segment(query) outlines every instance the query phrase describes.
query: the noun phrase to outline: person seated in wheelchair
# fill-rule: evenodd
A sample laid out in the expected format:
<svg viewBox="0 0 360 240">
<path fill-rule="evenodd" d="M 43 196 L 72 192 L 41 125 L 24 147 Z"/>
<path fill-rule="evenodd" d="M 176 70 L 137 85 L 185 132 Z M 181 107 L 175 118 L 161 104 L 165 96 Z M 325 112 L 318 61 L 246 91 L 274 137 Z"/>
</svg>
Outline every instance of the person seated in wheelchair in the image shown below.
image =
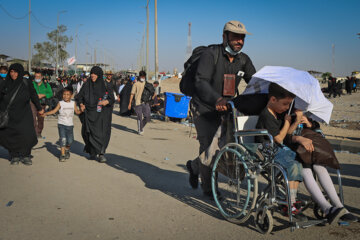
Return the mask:
<svg viewBox="0 0 360 240">
<path fill-rule="evenodd" d="M 305 221 L 308 219 L 301 211 L 301 206 L 300 202 L 296 201 L 297 195 L 297 191 L 299 184 L 303 180 L 302 173 L 302 164 L 296 160 L 296 153 L 291 150 L 291 149 L 285 145 L 290 142 L 295 141 L 304 146 L 310 151 L 307 147 L 311 144 L 301 136 L 291 136 L 288 132 L 289 129 L 297 126 L 296 123 L 291 124 L 291 116 L 286 113 L 295 97 L 295 95 L 275 83 L 271 83 L 269 86 L 268 102 L 266 107 L 262 111 L 259 116 L 256 128 L 261 129 L 266 129 L 273 137 L 275 146 L 274 153 L 275 151 L 274 162 L 280 164 L 286 171 L 289 182 L 291 204 L 292 206 L 292 213 L 296 220 Z M 268 137 L 259 136 L 254 140 L 261 143 L 269 141 Z M 285 215 L 288 211 L 287 206 L 283 206 L 283 211 Z"/>
<path fill-rule="evenodd" d="M 296 143 L 291 145 L 290 148 L 294 150 L 297 154 L 297 158 L 303 165 L 302 174 L 304 183 L 313 200 L 318 204 L 330 224 L 337 223 L 340 218 L 342 221 L 353 222 L 358 221 L 358 218 L 345 209 L 337 193 L 327 170 L 326 167 L 330 167 L 334 169 L 340 169 L 340 166 L 332 147 L 330 143 L 319 133 L 314 130 L 319 129 L 320 125 L 316 122 L 306 116 L 300 111 L 296 111 L 296 117 L 293 122 L 292 127 L 289 127 L 288 134 L 297 135 L 307 139 L 307 144 L 309 144 L 308 151 L 300 144 Z M 326 199 L 315 179 L 313 171 L 317 176 L 322 187 L 330 200 L 330 202 Z M 303 129 L 296 133 L 296 128 L 299 124 L 303 124 Z"/>
</svg>

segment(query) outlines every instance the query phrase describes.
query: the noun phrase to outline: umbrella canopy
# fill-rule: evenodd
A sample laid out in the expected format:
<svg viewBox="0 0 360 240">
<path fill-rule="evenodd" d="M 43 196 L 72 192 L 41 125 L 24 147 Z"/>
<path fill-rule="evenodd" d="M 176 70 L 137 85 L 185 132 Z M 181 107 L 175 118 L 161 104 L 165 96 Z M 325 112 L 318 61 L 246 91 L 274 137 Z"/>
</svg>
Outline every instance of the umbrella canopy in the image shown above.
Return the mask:
<svg viewBox="0 0 360 240">
<path fill-rule="evenodd" d="M 256 73 L 253 76 L 244 92 L 242 94 L 268 93 L 268 89 L 270 82 L 273 82 L 296 95 L 295 102 L 295 108 L 299 109 L 306 112 L 310 112 L 310 117 L 318 121 L 329 123 L 331 116 L 333 105 L 330 101 L 326 99 L 321 90 L 318 80 L 316 79 L 307 72 L 288 67 L 274 66 L 265 66 Z"/>
</svg>

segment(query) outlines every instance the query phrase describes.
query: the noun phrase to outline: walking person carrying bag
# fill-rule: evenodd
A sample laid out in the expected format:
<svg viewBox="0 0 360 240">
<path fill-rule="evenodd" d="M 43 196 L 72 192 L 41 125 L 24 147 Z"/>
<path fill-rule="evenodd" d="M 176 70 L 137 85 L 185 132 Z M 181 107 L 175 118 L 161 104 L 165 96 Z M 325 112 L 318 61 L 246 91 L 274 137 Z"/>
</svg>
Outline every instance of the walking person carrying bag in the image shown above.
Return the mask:
<svg viewBox="0 0 360 240">
<path fill-rule="evenodd" d="M 0 110 L 1 116 L 0 123 L 2 126 L 0 129 L 0 145 L 9 151 L 10 159 L 12 165 L 16 165 L 20 162 L 26 165 L 32 165 L 31 154 L 31 149 L 38 143 L 34 127 L 32 114 L 30 104 L 30 100 L 35 105 L 37 110 L 41 115 L 43 112 L 38 97 L 30 79 L 23 79 L 24 71 L 23 65 L 15 63 L 10 66 L 9 73 L 4 81 L 0 83 Z"/>
<path fill-rule="evenodd" d="M 5 128 L 8 126 L 9 118 L 9 112 L 8 114 L 9 109 L 21 86 L 22 85 L 19 85 L 15 92 L 10 100 L 10 101 L 5 111 L 0 111 L 0 129 Z"/>
</svg>

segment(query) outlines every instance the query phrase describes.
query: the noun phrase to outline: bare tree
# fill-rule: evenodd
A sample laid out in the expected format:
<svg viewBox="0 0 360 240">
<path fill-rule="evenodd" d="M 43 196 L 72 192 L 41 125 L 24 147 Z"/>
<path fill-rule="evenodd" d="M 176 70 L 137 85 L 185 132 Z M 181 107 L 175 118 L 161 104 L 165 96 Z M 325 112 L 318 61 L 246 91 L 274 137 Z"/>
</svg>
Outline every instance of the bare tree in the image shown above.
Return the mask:
<svg viewBox="0 0 360 240">
<path fill-rule="evenodd" d="M 50 40 L 40 43 L 35 43 L 34 48 L 37 52 L 33 57 L 33 65 L 41 67 L 41 62 L 45 61 L 54 65 L 55 65 L 56 61 L 56 42 L 57 30 L 50 31 L 52 32 L 47 33 L 47 38 Z M 67 27 L 63 25 L 60 25 L 59 28 L 59 58 L 60 64 L 62 63 L 63 64 L 65 60 L 70 56 L 66 50 L 66 48 L 67 44 L 72 42 L 72 37 L 69 37 L 63 34 L 67 31 Z"/>
</svg>

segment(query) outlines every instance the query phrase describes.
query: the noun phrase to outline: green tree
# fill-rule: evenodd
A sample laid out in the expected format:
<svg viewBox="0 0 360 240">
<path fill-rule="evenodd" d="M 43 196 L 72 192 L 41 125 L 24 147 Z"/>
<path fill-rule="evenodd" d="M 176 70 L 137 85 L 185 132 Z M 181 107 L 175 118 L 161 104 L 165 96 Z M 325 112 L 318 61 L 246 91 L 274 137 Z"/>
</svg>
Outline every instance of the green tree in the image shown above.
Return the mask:
<svg viewBox="0 0 360 240">
<path fill-rule="evenodd" d="M 332 75 L 330 72 L 326 72 L 322 74 L 322 79 L 326 79 Z"/>
<path fill-rule="evenodd" d="M 57 30 L 54 30 L 46 34 L 49 41 L 47 41 L 40 43 L 36 43 L 34 46 L 35 51 L 36 49 L 36 53 L 33 57 L 33 62 L 34 66 L 38 66 L 41 67 L 41 62 L 45 61 L 54 65 L 56 64 L 56 50 L 57 34 Z M 71 43 L 73 39 L 69 37 L 64 34 L 66 32 L 67 28 L 66 26 L 62 25 L 60 25 L 58 29 L 59 29 L 58 45 L 59 51 L 59 65 L 63 65 L 64 61 L 70 56 L 66 50 L 66 48 L 67 44 Z"/>
</svg>

